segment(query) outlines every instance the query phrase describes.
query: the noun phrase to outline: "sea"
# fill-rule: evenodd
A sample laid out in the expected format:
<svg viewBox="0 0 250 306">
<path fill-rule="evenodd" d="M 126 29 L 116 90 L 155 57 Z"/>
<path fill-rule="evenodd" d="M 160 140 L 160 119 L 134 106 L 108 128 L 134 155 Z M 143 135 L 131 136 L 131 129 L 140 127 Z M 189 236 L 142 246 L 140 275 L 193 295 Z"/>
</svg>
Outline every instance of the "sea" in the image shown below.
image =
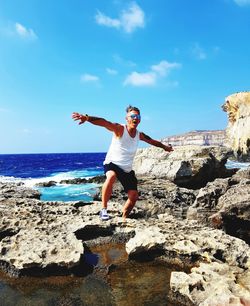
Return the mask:
<svg viewBox="0 0 250 306">
<path fill-rule="evenodd" d="M 106 153 L 50 153 L 48 154 L 10 154 L 0 155 L 0 182 L 23 182 L 27 186 L 39 190 L 41 193 L 41 200 L 48 201 L 85 201 L 90 202 L 97 190 L 97 185 L 92 183 L 82 184 L 59 184 L 63 180 L 68 180 L 76 178 L 89 178 L 103 174 L 103 163 Z M 57 185 L 50 187 L 39 187 L 39 184 L 48 182 L 51 181 L 55 181 Z"/>
<path fill-rule="evenodd" d="M 75 153 L 21 154 L 0 154 L 0 182 L 23 182 L 27 186 L 39 190 L 41 193 L 41 200 L 48 201 L 84 201 L 88 202 L 92 201 L 98 186 L 92 183 L 82 184 L 61 184 L 60 181 L 77 178 L 88 178 L 104 174 L 103 173 L 103 163 L 106 153 Z M 227 165 L 226 163 L 227 168 L 236 168 L 245 169 L 250 167 L 250 163 L 242 163 L 228 159 Z M 39 187 L 38 185 L 42 182 L 56 181 L 56 185 L 51 187 Z"/>
</svg>

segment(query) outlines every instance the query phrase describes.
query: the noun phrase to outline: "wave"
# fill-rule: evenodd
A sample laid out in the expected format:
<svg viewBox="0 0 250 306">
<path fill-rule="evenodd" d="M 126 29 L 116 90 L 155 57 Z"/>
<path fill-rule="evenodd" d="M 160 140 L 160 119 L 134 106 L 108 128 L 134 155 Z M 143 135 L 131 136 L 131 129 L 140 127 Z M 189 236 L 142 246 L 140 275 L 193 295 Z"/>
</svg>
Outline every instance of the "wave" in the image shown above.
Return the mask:
<svg viewBox="0 0 250 306">
<path fill-rule="evenodd" d="M 12 182 L 17 183 L 23 182 L 23 179 L 14 177 L 12 176 L 0 176 L 0 182 L 4 183 L 8 182 Z"/>
<path fill-rule="evenodd" d="M 60 182 L 61 180 L 77 178 L 87 178 L 99 175 L 103 173 L 103 171 L 96 169 L 95 170 L 91 169 L 86 169 L 82 170 L 77 170 L 65 172 L 59 173 L 53 173 L 50 178 L 53 178 L 56 182 Z"/>
<path fill-rule="evenodd" d="M 41 183 L 46 183 L 50 181 L 54 181 L 58 184 L 63 180 L 68 180 L 76 178 L 88 178 L 99 175 L 103 174 L 103 171 L 99 170 L 103 168 L 98 168 L 100 169 L 90 169 L 69 171 L 60 173 L 56 172 L 51 174 L 50 176 L 37 178 L 19 178 L 11 176 L 0 176 L 0 182 L 13 182 L 18 183 L 22 182 L 26 186 L 32 188 Z"/>
</svg>

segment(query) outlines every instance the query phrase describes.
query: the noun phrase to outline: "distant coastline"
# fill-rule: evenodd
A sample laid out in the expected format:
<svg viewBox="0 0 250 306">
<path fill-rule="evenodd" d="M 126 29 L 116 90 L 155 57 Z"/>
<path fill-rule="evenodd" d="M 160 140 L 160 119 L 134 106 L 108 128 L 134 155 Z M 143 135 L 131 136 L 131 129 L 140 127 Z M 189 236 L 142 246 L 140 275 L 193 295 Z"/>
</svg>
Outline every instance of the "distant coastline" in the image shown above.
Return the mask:
<svg viewBox="0 0 250 306">
<path fill-rule="evenodd" d="M 206 146 L 204 145 L 221 146 L 225 146 L 226 144 L 226 131 L 224 130 L 196 130 L 188 132 L 179 135 L 175 135 L 166 137 L 162 139 L 163 142 L 167 144 L 169 143 L 173 146 L 197 145 Z"/>
</svg>

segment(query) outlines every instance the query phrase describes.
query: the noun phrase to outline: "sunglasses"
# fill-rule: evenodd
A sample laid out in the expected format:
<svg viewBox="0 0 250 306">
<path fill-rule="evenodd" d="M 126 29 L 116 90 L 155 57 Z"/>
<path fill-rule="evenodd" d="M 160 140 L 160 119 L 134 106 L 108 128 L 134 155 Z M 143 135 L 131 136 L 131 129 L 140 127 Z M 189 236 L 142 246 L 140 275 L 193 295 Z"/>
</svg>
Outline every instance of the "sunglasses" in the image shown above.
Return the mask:
<svg viewBox="0 0 250 306">
<path fill-rule="evenodd" d="M 129 115 L 131 119 L 134 119 L 141 120 L 141 116 L 138 114 L 131 114 Z"/>
</svg>

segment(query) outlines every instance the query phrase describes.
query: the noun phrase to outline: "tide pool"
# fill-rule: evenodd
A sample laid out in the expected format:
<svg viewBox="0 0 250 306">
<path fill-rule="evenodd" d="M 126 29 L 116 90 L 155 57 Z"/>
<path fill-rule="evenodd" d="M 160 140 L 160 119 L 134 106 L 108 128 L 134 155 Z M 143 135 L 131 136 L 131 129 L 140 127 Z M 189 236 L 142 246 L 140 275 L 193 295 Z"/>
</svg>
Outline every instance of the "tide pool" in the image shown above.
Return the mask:
<svg viewBox="0 0 250 306">
<path fill-rule="evenodd" d="M 66 185 L 58 185 L 50 187 L 37 187 L 36 189 L 40 191 L 41 193 L 41 200 L 46 201 L 62 201 L 66 202 L 71 201 L 83 201 L 88 202 L 92 201 L 93 197 L 97 191 L 97 185 L 95 184 L 85 183 L 87 184 L 80 184 L 74 185 L 76 184 Z"/>
</svg>

